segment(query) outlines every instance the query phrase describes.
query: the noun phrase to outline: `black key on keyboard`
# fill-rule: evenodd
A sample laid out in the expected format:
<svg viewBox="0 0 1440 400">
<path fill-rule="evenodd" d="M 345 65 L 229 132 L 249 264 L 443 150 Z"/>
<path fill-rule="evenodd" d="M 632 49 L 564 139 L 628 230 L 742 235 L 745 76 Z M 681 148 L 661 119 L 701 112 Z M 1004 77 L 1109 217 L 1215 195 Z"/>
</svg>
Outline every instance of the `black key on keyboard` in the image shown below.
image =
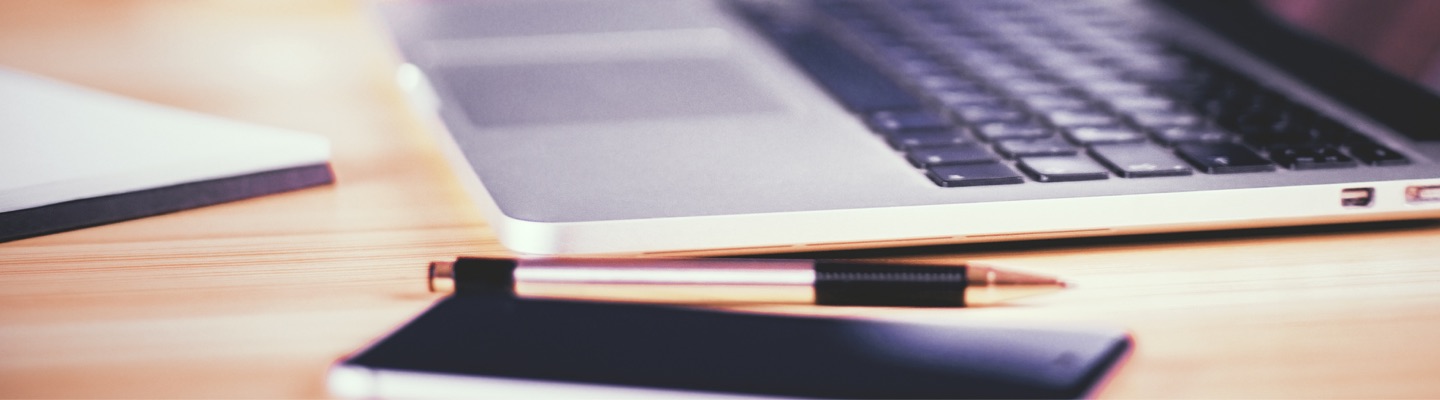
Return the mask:
<svg viewBox="0 0 1440 400">
<path fill-rule="evenodd" d="M 1050 138 L 1023 140 L 1005 140 L 997 142 L 995 147 L 997 151 L 1007 158 L 1034 156 L 1049 156 L 1074 155 L 1078 153 L 1078 148 L 1061 138 L 1057 137 L 1048 137 Z"/>
<path fill-rule="evenodd" d="M 933 130 L 913 130 L 883 135 L 887 142 L 893 147 L 899 150 L 906 150 L 927 147 L 935 147 L 962 144 L 968 142 L 961 132 L 949 129 L 935 129 Z"/>
<path fill-rule="evenodd" d="M 1407 165 L 1411 162 L 1403 155 L 1386 146 L 1380 144 L 1363 134 L 1337 121 L 1321 117 L 1315 117 L 1308 129 L 1318 143 L 1334 147 L 1339 146 L 1344 146 L 1354 158 L 1368 165 L 1381 166 Z"/>
<path fill-rule="evenodd" d="M 1022 102 L 1033 111 L 1040 112 L 1059 111 L 1063 110 L 1072 111 L 1076 111 L 1089 110 L 1094 108 L 1092 102 L 1081 96 L 1070 94 L 1059 94 L 1055 95 L 1041 95 L 1027 96 L 1020 100 Z"/>
<path fill-rule="evenodd" d="M 947 116 L 927 110 L 921 109 L 917 110 L 893 110 L 881 111 L 870 114 L 866 123 L 875 131 L 886 133 L 895 133 L 913 130 L 930 130 L 949 127 L 955 125 Z"/>
<path fill-rule="evenodd" d="M 964 89 L 944 89 L 942 90 L 932 90 L 930 93 L 937 102 L 944 105 L 952 107 L 974 105 L 982 105 L 999 106 L 1005 104 L 1007 99 L 999 95 L 985 91 Z"/>
<path fill-rule="evenodd" d="M 1173 127 L 1189 127 L 1201 124 L 1203 120 L 1200 116 L 1186 111 L 1160 111 L 1152 110 L 1150 111 L 1134 111 L 1130 113 L 1129 118 L 1132 123 L 1137 126 L 1153 129 L 1161 129 Z"/>
<path fill-rule="evenodd" d="M 1142 83 L 1132 82 L 1117 80 L 1095 80 L 1086 82 L 1081 85 L 1086 91 L 1097 97 L 1106 98 L 1113 96 L 1137 96 L 1147 94 L 1150 90 L 1148 86 Z"/>
<path fill-rule="evenodd" d="M 926 147 L 913 149 L 907 152 L 907 158 L 913 165 L 923 168 L 941 165 L 947 165 L 977 163 L 995 161 L 997 158 L 983 146 L 977 143 L 965 143 L 957 145 L 938 147 Z"/>
<path fill-rule="evenodd" d="M 1122 178 L 1133 178 L 1192 175 L 1192 170 L 1186 163 L 1175 156 L 1170 152 L 1148 143 L 1135 143 L 1133 144 L 1121 144 L 1099 145 L 1091 147 L 1091 154 Z"/>
<path fill-rule="evenodd" d="M 1061 182 L 1108 179 L 1109 175 L 1106 169 L 1089 158 L 1080 156 L 1057 156 L 1055 157 L 1031 157 L 1021 158 L 1018 164 L 1021 169 L 1034 180 L 1041 182 Z"/>
<path fill-rule="evenodd" d="M 1270 158 L 1277 163 L 1294 170 L 1303 170 L 1353 167 L 1357 165 L 1354 160 L 1340 152 L 1338 148 L 1330 146 L 1304 145 L 1300 146 L 1281 146 L 1268 148 Z"/>
<path fill-rule="evenodd" d="M 1275 165 L 1243 146 L 1231 143 L 1188 143 L 1176 146 L 1178 154 L 1204 172 L 1212 174 L 1220 174 L 1275 171 Z"/>
<path fill-rule="evenodd" d="M 1008 166 L 998 162 L 991 162 L 987 163 L 940 166 L 929 168 L 926 175 L 938 185 L 945 187 L 958 187 L 1023 183 L 1023 178 Z"/>
<path fill-rule="evenodd" d="M 1137 130 L 1131 128 L 1120 126 L 1112 127 L 1078 127 L 1066 129 L 1066 136 L 1076 143 L 1083 145 L 1099 144 L 1104 143 L 1119 143 L 1142 142 L 1147 140 L 1146 134 Z"/>
<path fill-rule="evenodd" d="M 1035 95 L 1049 95 L 1054 96 L 1072 94 L 1071 88 L 1067 85 L 1060 83 L 1043 80 L 1027 79 L 1014 79 L 1001 81 L 997 85 L 1002 90 L 1016 97 L 1025 97 Z"/>
<path fill-rule="evenodd" d="M 1061 110 L 1059 111 L 1053 111 L 1045 114 L 1047 121 L 1054 126 L 1063 128 L 1070 127 L 1093 126 L 1107 126 L 1119 124 L 1120 120 L 1113 115 L 1104 112 L 1094 111 L 1077 111 Z"/>
<path fill-rule="evenodd" d="M 1046 125 L 1033 121 L 1022 121 L 1018 122 L 993 122 L 973 127 L 977 135 L 984 140 L 989 141 L 1016 139 L 1036 139 L 1054 136 L 1054 129 Z"/>
<path fill-rule="evenodd" d="M 984 92 L 988 87 L 972 79 L 962 78 L 946 74 L 942 75 L 938 74 L 936 75 L 930 75 L 918 76 L 913 79 L 914 85 L 919 88 L 928 92 Z"/>
<path fill-rule="evenodd" d="M 1223 130 L 1217 128 L 1204 126 L 1196 126 L 1194 127 L 1177 127 L 1154 130 L 1153 135 L 1156 140 L 1168 146 L 1174 146 L 1183 143 L 1197 142 L 1208 143 L 1232 142 L 1236 136 Z"/>
<path fill-rule="evenodd" d="M 1350 154 L 1361 161 L 1369 165 L 1378 166 L 1386 166 L 1405 165 L 1411 162 L 1403 155 L 1387 147 L 1371 142 L 1369 143 L 1362 143 L 1352 144 L 1348 146 Z"/>
<path fill-rule="evenodd" d="M 1258 148 L 1283 147 L 1293 147 L 1322 144 L 1313 137 L 1305 134 L 1283 133 L 1251 133 L 1242 137 L 1244 142 Z"/>
<path fill-rule="evenodd" d="M 1122 112 L 1153 112 L 1172 111 L 1177 108 L 1176 102 L 1170 98 L 1151 94 L 1143 94 L 1145 95 L 1122 96 L 1114 96 L 1105 100 L 1111 109 Z"/>
<path fill-rule="evenodd" d="M 985 124 L 997 122 L 1011 122 L 1020 121 L 1028 118 L 1028 114 L 1024 111 L 1014 106 L 1008 104 L 996 105 L 975 105 L 956 105 L 950 106 L 954 116 L 961 120 L 971 124 Z"/>
</svg>

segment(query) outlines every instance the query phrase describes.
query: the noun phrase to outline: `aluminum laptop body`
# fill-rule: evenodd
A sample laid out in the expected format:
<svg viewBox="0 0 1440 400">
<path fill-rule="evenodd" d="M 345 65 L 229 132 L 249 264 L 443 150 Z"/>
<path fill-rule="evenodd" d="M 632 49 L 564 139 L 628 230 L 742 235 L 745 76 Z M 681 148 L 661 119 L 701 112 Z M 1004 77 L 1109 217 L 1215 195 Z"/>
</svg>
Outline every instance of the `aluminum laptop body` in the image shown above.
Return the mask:
<svg viewBox="0 0 1440 400">
<path fill-rule="evenodd" d="M 518 253 L 649 255 L 805 251 L 1315 224 L 1440 217 L 1440 102 L 1433 93 L 1272 21 L 1246 2 L 852 1 L 564 0 L 387 1 L 377 7 L 404 60 L 399 76 L 422 113 L 435 116 L 446 150 L 504 245 Z M 1247 104 L 1284 104 L 1283 125 L 1303 116 L 1307 138 L 1326 138 L 1325 143 L 1290 146 L 1293 137 L 1266 130 L 1250 136 L 1259 117 L 1234 116 L 1210 97 L 1234 98 L 1241 91 Z M 971 107 L 965 93 L 948 87 L 973 84 L 987 96 L 1001 96 L 999 109 Z M 1023 72 L 1005 66 L 1010 47 L 1023 49 Z M 1172 68 L 1208 68 L 1202 80 L 1167 73 Z"/>
</svg>

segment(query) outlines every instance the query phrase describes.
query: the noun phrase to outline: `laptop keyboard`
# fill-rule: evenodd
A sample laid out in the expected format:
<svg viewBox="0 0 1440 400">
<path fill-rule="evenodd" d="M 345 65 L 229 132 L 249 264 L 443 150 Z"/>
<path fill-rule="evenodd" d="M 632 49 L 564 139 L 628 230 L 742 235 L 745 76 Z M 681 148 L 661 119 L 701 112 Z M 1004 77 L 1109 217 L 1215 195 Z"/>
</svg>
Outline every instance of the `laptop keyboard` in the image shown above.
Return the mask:
<svg viewBox="0 0 1440 400">
<path fill-rule="evenodd" d="M 909 162 L 941 187 L 962 187 L 1005 184 L 1169 177 L 1401 165 L 1409 162 L 1404 156 L 1348 127 L 1208 59 L 1150 38 L 1123 15 L 1103 6 L 1082 1 L 881 1 L 823 0 L 815 3 L 821 14 L 818 29 L 799 32 L 768 26 L 773 38 L 802 67 Z"/>
</svg>

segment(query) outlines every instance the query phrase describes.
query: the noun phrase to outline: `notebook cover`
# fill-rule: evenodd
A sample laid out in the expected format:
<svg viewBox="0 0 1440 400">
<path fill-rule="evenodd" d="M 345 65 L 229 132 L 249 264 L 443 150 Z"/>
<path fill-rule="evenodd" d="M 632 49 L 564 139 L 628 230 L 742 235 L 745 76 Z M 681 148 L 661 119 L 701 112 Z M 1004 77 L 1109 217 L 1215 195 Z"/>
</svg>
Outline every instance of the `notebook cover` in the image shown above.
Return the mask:
<svg viewBox="0 0 1440 400">
<path fill-rule="evenodd" d="M 394 398 L 543 397 L 670 398 L 680 395 L 848 398 L 1075 398 L 1091 394 L 1129 350 L 1132 340 L 1124 330 L 1088 326 L 1036 326 L 983 323 L 944 325 L 740 313 L 650 305 L 514 299 L 501 295 L 458 295 L 443 300 L 411 322 L 332 369 L 329 385 L 333 395 L 349 398 Z"/>
</svg>

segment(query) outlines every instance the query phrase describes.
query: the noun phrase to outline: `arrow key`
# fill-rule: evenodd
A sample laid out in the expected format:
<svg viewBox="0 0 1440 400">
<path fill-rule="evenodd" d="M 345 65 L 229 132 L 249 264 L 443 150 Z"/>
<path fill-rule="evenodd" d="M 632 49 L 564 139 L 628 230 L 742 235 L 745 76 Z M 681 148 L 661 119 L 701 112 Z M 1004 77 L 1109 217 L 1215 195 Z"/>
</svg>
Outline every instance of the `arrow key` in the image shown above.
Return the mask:
<svg viewBox="0 0 1440 400">
<path fill-rule="evenodd" d="M 1232 143 L 1188 143 L 1176 146 L 1176 152 L 1183 158 L 1193 164 L 1202 171 L 1211 174 L 1220 174 L 1276 171 L 1275 165 L 1244 146 Z"/>
<path fill-rule="evenodd" d="M 959 187 L 1006 184 L 1018 184 L 1023 183 L 1023 178 L 1009 167 L 999 162 L 989 162 L 986 163 L 937 166 L 928 168 L 927 174 L 932 181 L 943 187 Z"/>
<path fill-rule="evenodd" d="M 1193 171 L 1191 167 L 1168 151 L 1148 143 L 1138 143 L 1134 144 L 1113 144 L 1092 146 L 1090 153 L 1119 176 L 1126 178 L 1132 178 L 1191 175 Z"/>
<path fill-rule="evenodd" d="M 1060 182 L 1109 179 L 1109 174 L 1105 168 L 1088 158 L 1081 156 L 1057 156 L 1053 157 L 1023 157 L 1018 164 L 1021 169 L 1034 180 L 1041 182 Z"/>
</svg>

